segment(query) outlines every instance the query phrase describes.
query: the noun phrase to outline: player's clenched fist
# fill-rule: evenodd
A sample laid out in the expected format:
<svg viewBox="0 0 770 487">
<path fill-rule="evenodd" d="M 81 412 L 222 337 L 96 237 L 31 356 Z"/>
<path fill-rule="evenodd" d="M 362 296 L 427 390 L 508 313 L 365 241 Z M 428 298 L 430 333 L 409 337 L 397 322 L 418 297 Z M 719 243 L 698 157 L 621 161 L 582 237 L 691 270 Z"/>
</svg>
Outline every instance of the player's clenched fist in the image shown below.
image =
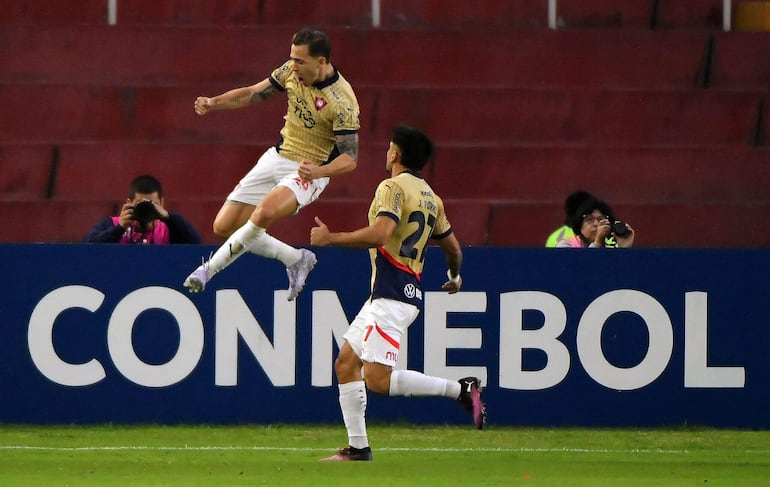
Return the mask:
<svg viewBox="0 0 770 487">
<path fill-rule="evenodd" d="M 306 182 L 312 182 L 316 177 L 316 172 L 319 166 L 316 164 L 309 161 L 302 161 L 298 169 L 298 173 L 301 179 Z"/>
<path fill-rule="evenodd" d="M 204 115 L 213 109 L 213 105 L 212 98 L 206 97 L 198 97 L 195 101 L 194 106 L 195 112 L 199 115 Z"/>
<path fill-rule="evenodd" d="M 317 216 L 314 218 L 317 225 L 316 227 L 311 228 L 311 232 L 310 237 L 311 245 L 320 246 L 325 246 L 329 244 L 329 236 L 330 232 L 326 224 L 324 224 Z"/>
</svg>

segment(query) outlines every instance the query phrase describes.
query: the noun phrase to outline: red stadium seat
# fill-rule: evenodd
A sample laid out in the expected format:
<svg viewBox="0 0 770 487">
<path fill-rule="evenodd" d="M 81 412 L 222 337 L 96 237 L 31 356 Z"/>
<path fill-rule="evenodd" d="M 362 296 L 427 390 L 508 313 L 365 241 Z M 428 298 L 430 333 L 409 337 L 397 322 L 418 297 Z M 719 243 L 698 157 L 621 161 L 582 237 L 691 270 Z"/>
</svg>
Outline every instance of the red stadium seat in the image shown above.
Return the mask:
<svg viewBox="0 0 770 487">
<path fill-rule="evenodd" d="M 255 2 L 247 0 L 219 0 L 215 2 L 202 2 L 191 0 L 133 0 L 119 3 L 118 12 L 118 24 L 150 24 L 170 26 L 195 25 L 215 25 L 219 26 L 234 25 L 255 25 L 261 22 L 261 13 L 264 2 Z"/>
<path fill-rule="evenodd" d="M 718 32 L 714 34 L 715 40 L 715 46 L 713 58 L 713 71 L 710 81 L 712 87 L 720 89 L 745 90 L 749 89 L 770 91 L 770 62 L 766 62 L 770 57 L 770 35 L 759 35 L 752 33 L 729 32 L 731 33 Z"/>
<path fill-rule="evenodd" d="M 487 245 L 489 241 L 489 226 L 491 215 L 491 205 L 489 200 L 485 199 L 454 199 L 448 198 L 443 194 L 439 188 L 434 187 L 433 189 L 442 196 L 446 212 L 456 236 L 462 245 L 469 245 L 474 246 Z"/>
<path fill-rule="evenodd" d="M 464 30 L 461 42 L 457 42 L 457 32 L 445 29 L 436 31 L 397 29 L 332 29 L 329 33 L 334 45 L 333 61 L 359 92 L 365 86 L 414 87 L 510 87 L 539 88 L 562 87 L 648 89 L 694 87 L 700 73 L 709 33 L 700 31 L 588 30 L 578 31 L 506 30 L 495 33 L 495 49 L 489 49 L 489 32 L 482 29 Z M 212 94 L 237 86 L 253 84 L 267 76 L 272 69 L 286 59 L 292 28 L 272 27 L 231 30 L 200 28 L 177 29 L 152 26 L 72 26 L 53 25 L 8 27 L 0 52 L 7 54 L 0 80 L 7 83 L 35 83 L 122 86 L 177 86 L 203 94 Z M 243 46 L 259 45 L 266 54 L 251 64 L 243 64 Z M 387 56 L 395 44 L 399 46 L 399 63 L 373 63 L 360 61 Z M 474 60 L 474 71 L 458 75 L 456 66 Z M 435 66 L 425 70 L 426 51 L 436 60 Z M 716 65 L 741 63 L 718 56 Z M 113 54 L 130 44 L 133 48 L 117 58 Z M 499 63 L 499 51 L 506 52 L 506 63 Z M 84 52 L 89 53 L 87 63 L 81 61 Z M 208 62 L 198 62 L 204 56 Z"/>
<path fill-rule="evenodd" d="M 171 26 L 203 25 L 208 26 L 301 25 L 368 27 L 372 25 L 371 1 L 350 2 L 343 8 L 336 8 L 327 3 L 296 0 L 219 0 L 215 3 L 190 0 L 132 0 L 118 3 L 117 14 L 118 24 L 149 24 Z M 544 27 L 546 23 L 546 3 L 527 0 L 481 0 L 471 3 L 456 2 L 449 5 L 440 0 L 422 0 L 418 2 L 406 0 L 388 0 L 381 3 L 380 17 L 383 26 L 405 26 L 422 28 L 482 26 L 515 27 L 521 28 Z M 84 22 L 92 23 L 107 22 L 107 2 L 103 0 L 84 0 L 75 7 L 31 0 L 7 0 L 0 22 L 49 22 L 53 23 Z"/>
<path fill-rule="evenodd" d="M 493 201 L 491 205 L 487 244 L 491 246 L 538 247 L 543 247 L 548 236 L 554 229 L 561 225 L 564 219 L 562 204 L 557 205 L 522 201 Z"/>
<path fill-rule="evenodd" d="M 676 147 L 672 148 L 610 147 L 601 146 L 589 147 L 554 146 L 538 147 L 506 146 L 484 147 L 441 146 L 429 180 L 438 192 L 450 198 L 559 202 L 576 187 L 591 189 L 611 202 L 696 203 L 708 204 L 750 202 L 770 203 L 770 151 L 763 148 L 741 147 Z M 473 184 L 466 183 L 466 178 L 472 178 Z"/>
<path fill-rule="evenodd" d="M 265 147 L 244 145 L 194 144 L 157 144 L 108 142 L 99 144 L 67 144 L 61 146 L 58 170 L 52 197 L 63 200 L 92 200 L 123 201 L 128 195 L 130 181 L 140 174 L 151 174 L 158 178 L 163 185 L 166 196 L 174 199 L 211 198 L 223 200 L 239 180 L 251 168 Z"/>
<path fill-rule="evenodd" d="M 710 248 L 753 248 L 770 246 L 770 204 L 746 204 L 742 203 L 720 204 L 703 204 L 677 203 L 657 204 L 644 202 L 637 204 L 614 204 L 613 208 L 618 218 L 628 222 L 636 232 L 635 247 Z M 492 205 L 492 216 L 490 224 L 488 245 L 501 246 L 543 247 L 546 238 L 563 220 L 563 210 L 558 206 L 533 203 L 501 202 Z"/>
<path fill-rule="evenodd" d="M 657 14 L 656 28 L 667 29 L 675 28 L 676 29 L 704 29 L 709 30 L 722 28 L 723 11 L 723 0 L 659 0 Z"/>
<path fill-rule="evenodd" d="M 707 33 L 682 31 L 665 32 L 605 30 L 571 31 L 509 30 L 494 33 L 494 49 L 489 49 L 490 37 L 486 30 L 463 31 L 462 42 L 456 42 L 457 32 L 446 30 L 431 32 L 398 30 L 373 32 L 359 31 L 332 32 L 337 47 L 336 51 L 347 77 L 358 84 L 398 87 L 542 88 L 563 87 L 606 88 L 690 88 L 695 86 L 708 40 Z M 401 45 L 399 63 L 358 63 L 354 60 L 385 56 L 394 45 Z M 473 70 L 458 73 L 456 68 L 473 59 Z M 437 61 L 431 69 L 425 69 L 425 52 Z M 505 63 L 499 61 L 500 52 L 505 52 Z"/>
<path fill-rule="evenodd" d="M 578 2 L 563 1 L 557 3 L 557 25 L 561 28 L 628 28 L 647 29 L 652 25 L 654 0 L 582 0 Z"/>
<path fill-rule="evenodd" d="M 65 200 L 104 199 L 125 198 L 131 178 L 141 174 L 153 174 L 163 183 L 166 194 L 174 198 L 224 199 L 234 186 L 253 166 L 270 144 L 258 145 L 230 144 L 175 144 L 112 142 L 105 143 L 65 144 L 61 146 L 56 180 L 52 188 L 52 197 Z M 385 155 L 387 139 L 377 146 L 362 144 L 358 167 L 353 174 L 334 178 L 325 191 L 324 196 L 335 198 L 370 198 L 385 175 Z"/>
<path fill-rule="evenodd" d="M 764 148 L 770 145 L 770 97 L 765 97 L 763 105 L 764 113 L 759 113 L 762 121 L 760 126 L 764 128 L 764 133 L 760 132 L 758 133 L 756 143 Z"/>
<path fill-rule="evenodd" d="M 296 27 L 305 25 L 324 26 L 371 26 L 371 1 L 346 2 L 343 9 L 325 2 L 308 2 L 300 0 L 266 0 L 260 3 L 260 21 L 267 25 L 292 25 Z"/>
<path fill-rule="evenodd" d="M 0 200 L 10 200 L 21 201 L 46 199 L 49 188 L 49 183 L 53 176 L 52 172 L 57 158 L 56 148 L 45 144 L 0 144 Z"/>
<path fill-rule="evenodd" d="M 717 248 L 770 248 L 770 203 L 725 203 L 705 204 L 698 202 L 677 204 L 618 204 L 613 207 L 618 217 L 628 221 L 638 233 L 635 244 L 640 247 Z"/>
<path fill-rule="evenodd" d="M 217 112 L 203 118 L 195 114 L 192 106 L 201 89 L 185 87 L 125 87 L 101 86 L 45 85 L 45 97 L 39 97 L 40 86 L 34 85 L 12 84 L 0 86 L 0 101 L 7 106 L 0 115 L 0 141 L 40 141 L 53 142 L 76 141 L 105 141 L 109 140 L 210 142 L 221 141 L 253 143 L 256 136 L 269 143 L 276 143 L 286 109 L 285 100 L 271 100 L 258 110 L 245 110 L 237 114 Z M 56 107 L 56 116 L 51 116 L 51 107 Z M 40 103 L 30 102 L 36 98 Z"/>
<path fill-rule="evenodd" d="M 385 137 L 394 123 L 405 120 L 425 130 L 441 143 L 494 144 L 498 143 L 541 144 L 555 143 L 625 145 L 743 145 L 752 143 L 755 136 L 758 110 L 763 95 L 749 92 L 677 91 L 595 91 L 556 89 L 547 90 L 501 89 L 383 89 L 377 100 L 373 137 Z"/>
<path fill-rule="evenodd" d="M 417 28 L 465 28 L 472 27 L 495 28 L 543 28 L 547 26 L 547 3 L 528 0 L 479 0 L 472 2 L 448 2 L 441 0 L 387 0 L 380 3 L 382 7 L 381 16 L 383 26 L 405 26 Z"/>
<path fill-rule="evenodd" d="M 3 28 L 4 40 L 0 47 L 5 59 L 0 81 L 14 82 L 119 86 L 190 86 L 200 95 L 258 82 L 267 77 L 273 69 L 288 59 L 291 36 L 295 29 L 286 27 L 250 29 L 179 28 L 141 25 L 23 25 Z M 252 62 L 244 61 L 257 45 L 261 54 Z"/>
<path fill-rule="evenodd" d="M 107 0 L 80 0 L 74 3 L 66 2 L 53 2 L 34 0 L 4 0 L 3 5 L 0 9 L 0 24 L 37 24 L 54 23 L 67 24 L 92 23 L 107 23 Z"/>
<path fill-rule="evenodd" d="M 220 244 L 224 241 L 216 236 L 213 231 L 213 222 L 218 212 L 222 205 L 226 195 L 224 194 L 219 198 L 206 198 L 184 199 L 176 198 L 169 195 L 169 200 L 165 202 L 168 209 L 179 213 L 193 225 L 199 233 L 204 244 Z"/>
<path fill-rule="evenodd" d="M 72 243 L 81 242 L 93 225 L 106 216 L 115 214 L 116 209 L 113 204 L 101 201 L 0 201 L 0 212 L 3 216 L 3 224 L 9 228 L 13 228 L 13 232 L 0 232 L 0 243 L 30 243 L 34 242 L 51 243 Z"/>
</svg>

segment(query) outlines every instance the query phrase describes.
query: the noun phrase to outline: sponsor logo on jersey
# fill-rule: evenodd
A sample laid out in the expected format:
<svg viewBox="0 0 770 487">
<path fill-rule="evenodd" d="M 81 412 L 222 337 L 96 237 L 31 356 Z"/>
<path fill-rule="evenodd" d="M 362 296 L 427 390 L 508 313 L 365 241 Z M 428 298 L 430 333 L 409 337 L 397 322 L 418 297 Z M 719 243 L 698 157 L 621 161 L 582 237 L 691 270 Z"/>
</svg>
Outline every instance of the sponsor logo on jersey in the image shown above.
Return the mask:
<svg viewBox="0 0 770 487">
<path fill-rule="evenodd" d="M 410 284 L 406 284 L 403 291 L 405 296 L 409 299 L 418 298 L 416 299 L 422 300 L 422 291 L 413 284 L 409 283 Z"/>
</svg>

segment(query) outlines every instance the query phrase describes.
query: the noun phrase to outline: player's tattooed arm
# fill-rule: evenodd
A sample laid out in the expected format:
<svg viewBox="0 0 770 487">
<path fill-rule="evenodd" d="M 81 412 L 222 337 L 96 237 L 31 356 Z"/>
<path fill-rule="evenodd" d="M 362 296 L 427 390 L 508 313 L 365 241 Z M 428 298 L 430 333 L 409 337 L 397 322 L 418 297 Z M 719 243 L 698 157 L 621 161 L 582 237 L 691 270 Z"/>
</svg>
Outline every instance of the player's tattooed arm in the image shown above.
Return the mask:
<svg viewBox="0 0 770 487">
<path fill-rule="evenodd" d="M 359 150 L 359 142 L 357 133 L 353 133 L 351 134 L 342 134 L 336 136 L 336 145 L 341 154 L 345 154 L 346 153 L 350 155 L 354 161 L 358 162 Z"/>
<path fill-rule="evenodd" d="M 268 86 L 260 90 L 256 91 L 251 95 L 250 100 L 250 104 L 255 104 L 265 100 L 273 95 L 279 91 L 272 85 L 268 85 Z"/>
<path fill-rule="evenodd" d="M 196 102 L 196 111 L 199 113 L 205 109 L 234 109 L 246 107 L 260 102 L 265 99 L 270 97 L 278 91 L 271 83 L 268 78 L 254 85 L 233 89 L 208 100 L 207 106 L 197 107 L 200 102 Z"/>
<path fill-rule="evenodd" d="M 308 174 L 302 178 L 307 180 L 322 177 L 337 177 L 351 172 L 356 168 L 359 153 L 358 136 L 355 132 L 350 134 L 340 134 L 336 135 L 336 145 L 340 154 L 328 164 L 318 166 L 313 163 L 311 168 L 307 168 Z M 302 176 L 302 169 L 299 174 Z"/>
</svg>

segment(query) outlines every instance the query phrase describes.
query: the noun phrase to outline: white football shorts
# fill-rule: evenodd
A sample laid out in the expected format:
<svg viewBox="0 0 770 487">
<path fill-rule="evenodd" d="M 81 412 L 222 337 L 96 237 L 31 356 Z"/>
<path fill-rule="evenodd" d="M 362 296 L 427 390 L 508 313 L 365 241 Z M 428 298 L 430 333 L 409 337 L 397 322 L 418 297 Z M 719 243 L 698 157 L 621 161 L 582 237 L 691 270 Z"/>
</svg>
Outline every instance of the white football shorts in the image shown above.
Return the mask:
<svg viewBox="0 0 770 487">
<path fill-rule="evenodd" d="M 344 335 L 344 337 L 358 357 L 364 361 L 380 363 L 388 366 L 395 367 L 400 346 L 401 337 L 419 314 L 419 308 L 410 304 L 395 300 L 380 298 L 373 300 L 369 300 L 364 304 Z"/>
<path fill-rule="evenodd" d="M 309 182 L 302 181 L 298 174 L 298 168 L 299 164 L 280 155 L 275 147 L 271 147 L 264 152 L 255 165 L 240 181 L 226 199 L 257 206 L 271 190 L 278 186 L 284 186 L 292 190 L 299 205 L 297 211 L 315 201 L 329 183 L 329 178 L 319 178 Z"/>
</svg>

